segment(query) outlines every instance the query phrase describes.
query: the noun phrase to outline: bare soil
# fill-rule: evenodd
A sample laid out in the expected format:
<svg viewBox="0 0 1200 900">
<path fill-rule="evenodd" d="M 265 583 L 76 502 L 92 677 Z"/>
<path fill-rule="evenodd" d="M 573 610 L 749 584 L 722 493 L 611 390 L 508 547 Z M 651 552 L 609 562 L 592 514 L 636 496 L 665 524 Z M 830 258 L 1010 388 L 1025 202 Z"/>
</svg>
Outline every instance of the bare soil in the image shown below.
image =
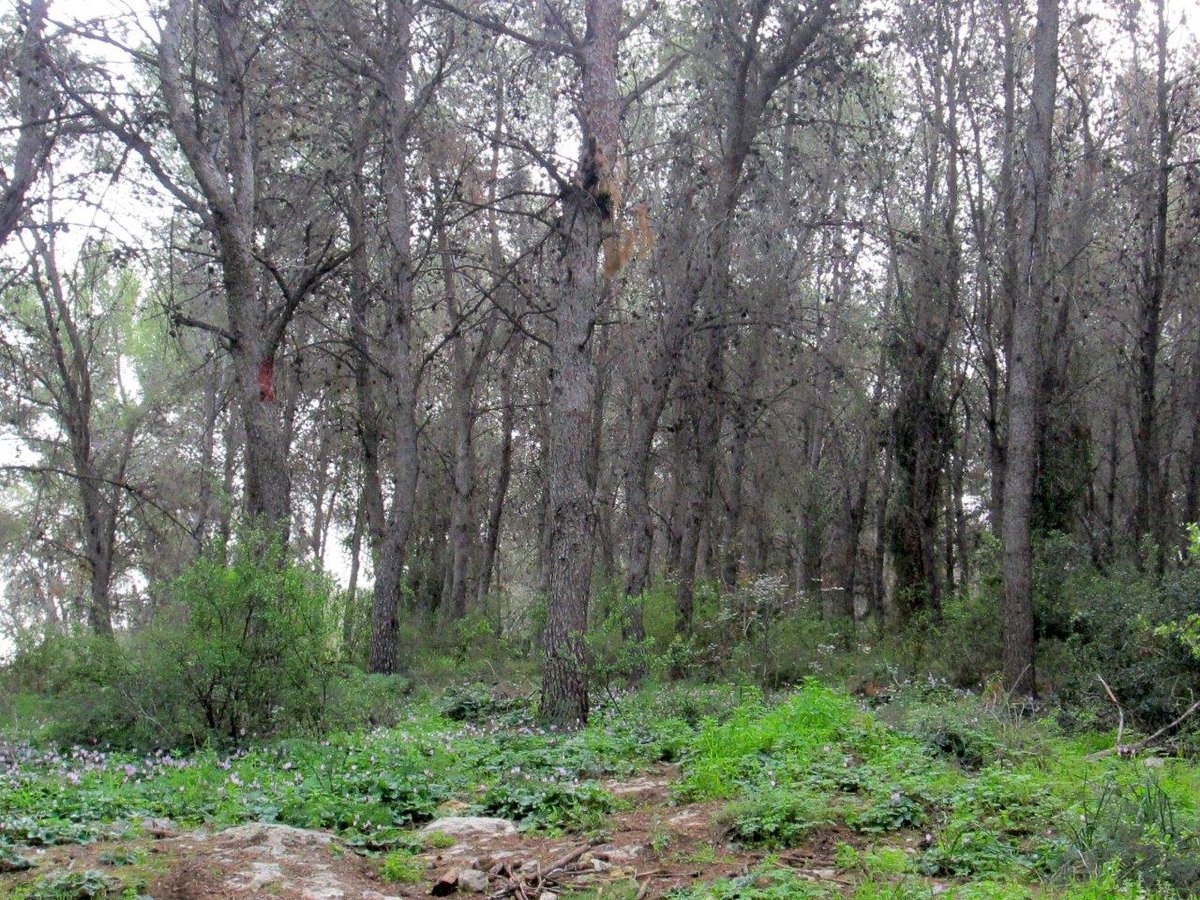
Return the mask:
<svg viewBox="0 0 1200 900">
<path fill-rule="evenodd" d="M 456 873 L 471 868 L 488 874 L 487 897 L 537 900 L 547 892 L 560 896 L 622 882 L 628 897 L 657 898 L 675 888 L 748 873 L 762 860 L 764 853 L 737 849 L 728 843 L 718 817 L 723 803 L 675 804 L 669 788 L 676 771 L 664 766 L 635 779 L 609 782 L 604 786 L 628 806 L 608 818 L 601 832 L 590 837 L 574 835 L 556 837 L 534 834 L 471 834 L 458 836 L 453 846 L 430 850 L 417 857 L 426 866 L 425 878 L 414 884 L 386 883 L 379 878 L 379 861 L 354 854 L 330 834 L 278 825 L 252 824 L 212 833 L 201 831 L 52 848 L 37 852 L 35 870 L 0 878 L 0 897 L 7 896 L 16 885 L 56 871 L 96 869 L 127 880 L 140 879 L 154 900 L 217 900 L 222 897 L 255 900 L 409 900 L 427 897 L 440 878 L 448 890 Z M 833 860 L 839 842 L 862 847 L 863 837 L 841 827 L 829 827 L 813 833 L 804 845 L 776 855 L 775 860 L 805 878 L 838 888 L 852 883 L 837 872 Z M 140 862 L 130 866 L 103 865 L 100 857 L 115 852 L 140 854 Z M 457 896 L 476 896 L 459 885 Z"/>
</svg>

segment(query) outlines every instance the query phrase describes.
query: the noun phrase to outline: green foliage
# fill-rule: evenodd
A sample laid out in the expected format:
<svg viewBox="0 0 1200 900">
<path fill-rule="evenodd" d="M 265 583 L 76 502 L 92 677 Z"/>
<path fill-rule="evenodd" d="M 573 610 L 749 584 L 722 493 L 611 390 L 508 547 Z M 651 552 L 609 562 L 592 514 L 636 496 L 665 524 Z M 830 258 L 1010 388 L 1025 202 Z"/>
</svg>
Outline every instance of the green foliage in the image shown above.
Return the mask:
<svg viewBox="0 0 1200 900">
<path fill-rule="evenodd" d="M 111 866 L 118 867 L 138 865 L 144 861 L 144 853 L 136 850 L 113 850 L 101 854 L 96 858 L 101 864 Z"/>
<path fill-rule="evenodd" d="M 792 870 L 765 865 L 745 875 L 695 886 L 690 889 L 669 892 L 666 896 L 672 900 L 803 900 L 807 898 L 826 898 L 830 896 L 829 890 L 825 887 L 800 878 Z"/>
<path fill-rule="evenodd" d="M 388 853 L 384 858 L 380 867 L 380 877 L 386 882 L 411 884 L 421 881 L 424 876 L 425 868 L 417 858 L 408 850 L 395 850 Z"/>
<path fill-rule="evenodd" d="M 611 690 L 616 684 L 633 682 L 650 669 L 654 660 L 655 639 L 647 634 L 639 642 L 629 638 L 634 616 L 640 606 L 645 606 L 647 597 L 626 597 L 621 584 L 613 582 L 602 587 L 595 599 L 591 625 L 585 637 L 590 683 L 605 691 Z"/>
<path fill-rule="evenodd" d="M 765 848 L 824 845 L 853 827 L 874 843 L 838 846 L 834 860 L 861 898 L 927 897 L 936 883 L 951 897 L 1000 898 L 1056 896 L 1048 886 L 1035 894 L 1030 886 L 1056 873 L 1066 897 L 1179 897 L 1195 893 L 1200 772 L 1184 762 L 1167 762 L 1150 783 L 1140 762 L 1115 757 L 1088 763 L 1087 753 L 1113 743 L 1111 734 L 1067 738 L 1043 721 L 1013 719 L 977 698 L 927 683 L 901 688 L 886 707 L 871 713 L 845 694 L 812 680 L 777 702 L 766 701 L 760 689 L 735 684 L 657 683 L 601 701 L 589 727 L 566 735 L 538 728 L 503 693 L 471 681 L 440 696 L 406 695 L 404 682 L 378 684 L 396 723 L 370 731 L 256 741 L 233 752 L 211 747 L 185 754 L 112 752 L 83 747 L 66 752 L 18 746 L 0 786 L 0 846 L 41 846 L 140 833 L 137 823 L 147 817 L 218 828 L 251 820 L 331 830 L 358 852 L 381 855 L 388 878 L 424 877 L 423 857 L 453 839 L 415 833 L 412 828 L 452 808 L 514 818 L 523 829 L 603 835 L 620 806 L 602 780 L 628 777 L 663 759 L 679 759 L 676 793 L 680 800 L 727 800 L 718 818 L 732 843 Z M 833 888 L 769 865 L 746 876 L 693 887 L 684 897 L 834 896 Z M 675 846 L 671 830 L 653 819 L 645 841 L 665 860 L 711 867 L 729 850 L 704 842 Z M 106 866 L 141 865 L 137 855 L 115 850 L 99 859 Z"/>
<path fill-rule="evenodd" d="M 433 831 L 421 836 L 421 843 L 423 847 L 431 849 L 446 849 L 455 845 L 457 841 L 453 835 L 440 831 Z"/>
<path fill-rule="evenodd" d="M 731 838 L 741 844 L 771 848 L 781 848 L 795 845 L 806 835 L 819 826 L 832 824 L 833 820 L 828 799 L 811 792 L 766 787 L 750 796 L 729 804 L 720 816 L 727 824 L 727 832 Z"/>
<path fill-rule="evenodd" d="M 984 827 L 971 827 L 970 823 L 963 822 L 951 825 L 940 833 L 936 843 L 925 852 L 919 863 L 920 870 L 929 875 L 962 877 L 1007 875 L 1022 868 L 1025 861 L 1015 848 L 1000 835 Z"/>
<path fill-rule="evenodd" d="M 319 725 L 335 669 L 338 625 L 331 613 L 329 580 L 289 560 L 277 538 L 245 529 L 231 546 L 218 546 L 187 569 L 173 585 L 172 593 L 186 620 L 176 634 L 180 639 L 173 649 L 179 654 L 183 680 L 193 703 L 198 706 L 209 729 L 234 739 L 277 731 L 283 722 L 300 729 Z"/>
<path fill-rule="evenodd" d="M 325 731 L 352 730 L 359 727 L 394 726 L 402 720 L 408 711 L 413 687 L 412 682 L 403 676 L 366 673 L 352 666 L 340 666 L 336 676 L 328 684 L 319 726 Z"/>
<path fill-rule="evenodd" d="M 907 871 L 910 867 L 910 856 L 900 848 L 884 847 L 864 853 L 862 860 L 863 867 L 867 872 L 879 875 L 898 875 Z"/>
<path fill-rule="evenodd" d="M 774 760 L 794 766 L 833 751 L 833 746 L 858 735 L 869 725 L 849 699 L 810 679 L 799 691 L 777 706 L 766 708 L 758 701 L 746 702 L 721 721 L 707 718 L 685 758 L 685 774 L 679 785 L 680 795 L 688 800 L 730 798 L 744 786 L 771 780 L 766 774 L 769 764 Z"/>
<path fill-rule="evenodd" d="M 615 809 L 615 801 L 610 794 L 594 782 L 575 783 L 521 773 L 513 773 L 513 777 L 494 784 L 484 795 L 478 804 L 480 811 L 486 814 L 522 821 L 537 827 L 578 831 L 595 829 L 603 815 Z"/>
<path fill-rule="evenodd" d="M 165 592 L 171 600 L 161 605 L 154 621 L 138 632 L 115 639 L 49 634 L 40 643 L 23 646 L 8 678 L 41 691 L 53 702 L 54 715 L 46 736 L 59 744 L 84 743 L 122 747 L 198 747 L 214 739 L 237 743 L 260 736 L 285 732 L 313 732 L 341 725 L 393 721 L 402 681 L 367 678 L 349 670 L 339 680 L 337 623 L 327 578 L 290 560 L 276 541 L 246 528 L 228 547 L 216 546 L 190 566 Z"/>
<path fill-rule="evenodd" d="M 1148 776 L 1140 783 L 1125 785 L 1115 781 L 1106 781 L 1097 794 L 1083 805 L 1077 824 L 1073 821 L 1067 830 L 1068 840 L 1063 865 L 1071 874 L 1101 877 L 1108 871 L 1153 888 L 1172 888 L 1188 896 L 1200 891 L 1200 821 L 1194 810 L 1182 811 L 1156 778 Z"/>
<path fill-rule="evenodd" d="M 50 636 L 39 651 L 43 659 L 52 659 L 45 684 L 47 694 L 54 700 L 55 712 L 46 736 L 60 744 L 77 743 L 122 746 L 196 745 L 204 739 L 205 729 L 196 709 L 189 707 L 177 656 L 167 650 L 162 630 L 155 627 L 121 641 L 89 636 Z"/>
<path fill-rule="evenodd" d="M 1111 721 L 1113 710 L 1095 676 L 1101 673 L 1121 703 L 1128 719 L 1146 729 L 1158 728 L 1178 716 L 1200 693 L 1200 657 L 1192 647 L 1192 623 L 1200 598 L 1200 568 L 1189 568 L 1171 572 L 1159 581 L 1150 575 L 1129 571 L 1105 575 L 1083 574 L 1064 583 L 1064 603 L 1070 614 L 1071 632 L 1061 643 L 1060 664 L 1056 677 L 1059 699 L 1071 720 L 1086 722 L 1085 712 L 1090 705 L 1104 721 Z"/>
<path fill-rule="evenodd" d="M 104 900 L 121 897 L 124 893 L 120 884 L 117 880 L 94 870 L 87 870 L 48 876 L 40 880 L 24 895 L 27 900 Z"/>
<path fill-rule="evenodd" d="M 440 711 L 447 718 L 454 721 L 482 724 L 502 720 L 512 723 L 520 723 L 532 719 L 532 711 L 526 698 L 502 693 L 483 683 L 473 682 L 453 686 L 445 691 L 439 704 Z"/>
<path fill-rule="evenodd" d="M 880 833 L 907 828 L 918 828 L 925 824 L 928 817 L 920 802 L 897 787 L 862 810 L 849 812 L 846 817 L 846 824 L 858 831 L 869 833 Z"/>
<path fill-rule="evenodd" d="M 4 844 L 0 844 L 0 873 L 6 873 L 24 871 L 32 868 L 34 864 L 31 860 L 15 851 Z"/>
</svg>

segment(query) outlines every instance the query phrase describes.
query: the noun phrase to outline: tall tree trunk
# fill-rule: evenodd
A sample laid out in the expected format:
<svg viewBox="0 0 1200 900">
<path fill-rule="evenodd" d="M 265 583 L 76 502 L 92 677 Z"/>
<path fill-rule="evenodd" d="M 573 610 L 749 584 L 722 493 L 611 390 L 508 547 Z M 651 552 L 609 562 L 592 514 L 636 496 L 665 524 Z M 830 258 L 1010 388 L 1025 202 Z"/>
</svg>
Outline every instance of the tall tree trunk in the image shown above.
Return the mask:
<svg viewBox="0 0 1200 900">
<path fill-rule="evenodd" d="M 158 72 L 171 129 L 197 181 L 206 206 L 189 204 L 202 217 L 214 238 L 220 263 L 234 374 L 245 439 L 243 453 L 245 513 L 253 522 L 287 540 L 290 529 L 290 470 L 287 463 L 286 438 L 276 397 L 275 376 L 276 352 L 304 292 L 287 295 L 279 313 L 271 316 L 260 296 L 255 245 L 258 198 L 256 116 L 248 82 L 250 71 L 247 10 L 220 4 L 206 7 L 216 41 L 216 75 L 220 83 L 217 111 L 224 127 L 215 139 L 207 133 L 197 104 L 193 104 L 183 79 L 187 69 L 182 58 L 183 34 L 190 6 L 188 0 L 170 0 L 161 33 Z M 150 166 L 178 197 L 181 189 L 169 179 L 163 167 Z"/>
<path fill-rule="evenodd" d="M 1058 68 L 1059 0 L 1039 0 L 1033 50 L 1034 66 L 1026 154 L 1028 161 L 1022 283 L 1015 299 L 1013 314 L 1012 353 L 1009 377 L 1007 463 L 1002 530 L 1003 552 L 1003 674 L 1006 687 L 1013 694 L 1033 694 L 1036 689 L 1034 663 L 1033 568 L 1030 518 L 1036 470 L 1036 384 L 1041 316 L 1053 271 L 1048 255 L 1050 202 L 1052 195 L 1052 132 Z"/>
<path fill-rule="evenodd" d="M 387 38 L 392 49 L 380 74 L 383 89 L 386 148 L 386 229 L 390 280 L 387 301 L 388 322 L 386 345 L 390 382 L 388 386 L 390 418 L 394 431 L 392 454 L 394 480 L 392 497 L 376 575 L 371 638 L 370 671 L 389 674 L 398 670 L 398 634 L 405 560 L 415 512 L 419 466 L 416 409 L 417 378 L 413 357 L 413 294 L 415 274 L 411 245 L 411 228 L 408 191 L 409 165 L 407 144 L 415 113 L 410 103 L 408 82 L 412 16 L 406 2 L 387 6 Z"/>
<path fill-rule="evenodd" d="M 584 642 L 590 597 L 595 520 L 589 477 L 596 380 L 592 341 L 606 287 L 606 277 L 598 271 L 598 258 L 613 221 L 617 199 L 620 99 L 618 92 L 617 63 L 620 38 L 621 0 L 586 0 L 586 34 L 577 54 L 581 78 L 577 112 L 582 128 L 579 168 L 574 183 L 563 187 L 557 233 L 560 256 L 556 323 L 551 343 L 550 430 L 549 466 L 551 519 L 549 601 L 544 639 L 545 661 L 541 705 L 543 717 L 561 727 L 575 727 L 588 720 L 588 691 Z"/>
<path fill-rule="evenodd" d="M 370 270 L 367 241 L 365 192 L 363 184 L 366 147 L 366 127 L 360 123 L 353 153 L 353 166 L 347 215 L 352 255 L 350 261 L 350 289 L 351 309 L 350 322 L 356 405 L 356 431 L 360 447 L 362 470 L 362 505 L 366 531 L 374 565 L 378 566 L 386 524 L 380 469 L 381 433 L 379 408 L 375 395 L 374 373 L 375 366 L 370 347 Z"/>
<path fill-rule="evenodd" d="M 736 586 L 743 553 L 742 533 L 745 501 L 744 482 L 751 428 L 751 412 L 755 403 L 754 394 L 760 373 L 763 351 L 763 339 L 753 338 L 739 396 L 731 413 L 732 425 L 729 476 L 726 507 L 726 536 L 721 569 L 721 580 L 726 589 L 731 589 Z"/>
<path fill-rule="evenodd" d="M 640 598 L 648 588 L 654 535 L 654 522 L 650 499 L 653 471 L 653 446 L 676 372 L 680 353 L 687 339 L 692 323 L 691 295 L 687 281 L 691 230 L 690 193 L 679 202 L 682 208 L 671 223 L 671 241 L 659 251 L 659 262 L 665 290 L 672 295 L 657 334 L 651 357 L 636 388 L 625 462 L 625 484 L 627 511 L 625 596 L 630 605 L 626 638 L 639 642 L 644 635 Z"/>
<path fill-rule="evenodd" d="M 515 335 L 507 353 L 502 356 L 499 378 L 499 392 L 501 408 L 500 443 L 498 454 L 497 474 L 487 521 L 487 529 L 480 569 L 478 588 L 478 602 L 482 608 L 492 588 L 501 533 L 503 513 L 511 477 L 513 438 L 515 423 L 515 410 L 512 387 L 513 371 L 516 356 Z"/>
<path fill-rule="evenodd" d="M 450 615 L 453 620 L 461 619 L 467 612 L 468 580 L 474 546 L 472 520 L 475 473 L 474 428 L 475 412 L 475 387 L 479 371 L 488 347 L 488 340 L 481 338 L 475 348 L 470 345 L 465 316 L 460 309 L 448 236 L 444 221 L 438 224 L 438 242 L 452 338 L 453 389 L 451 399 L 454 440 L 452 479 L 453 494 L 450 530 L 451 560 L 451 581 L 449 595 Z"/>
<path fill-rule="evenodd" d="M 213 514 L 213 498 L 215 477 L 214 462 L 216 443 L 216 430 L 221 411 L 222 377 L 222 367 L 214 362 L 205 385 L 205 410 L 204 427 L 201 440 L 201 453 L 199 471 L 199 484 L 195 511 L 190 524 L 193 557 L 198 557 L 203 549 L 205 534 Z"/>
<path fill-rule="evenodd" d="M 343 616 L 343 653 L 353 647 L 355 636 L 354 629 L 357 612 L 356 608 L 358 583 L 360 570 L 365 519 L 365 504 L 364 495 L 360 494 L 359 501 L 356 505 L 350 548 L 351 554 L 350 564 Z"/>
<path fill-rule="evenodd" d="M 1153 144 L 1144 168 L 1148 171 L 1140 213 L 1143 235 L 1135 357 L 1137 413 L 1134 437 L 1134 452 L 1136 468 L 1136 493 L 1134 515 L 1134 536 L 1139 563 L 1142 539 L 1150 536 L 1157 545 L 1159 570 L 1165 561 L 1165 545 L 1162 527 L 1166 521 L 1160 453 L 1161 438 L 1158 417 L 1158 362 L 1166 268 L 1170 162 L 1172 138 L 1170 127 L 1168 86 L 1166 77 L 1167 31 L 1164 0 L 1156 0 L 1157 21 L 1155 103 Z"/>
</svg>

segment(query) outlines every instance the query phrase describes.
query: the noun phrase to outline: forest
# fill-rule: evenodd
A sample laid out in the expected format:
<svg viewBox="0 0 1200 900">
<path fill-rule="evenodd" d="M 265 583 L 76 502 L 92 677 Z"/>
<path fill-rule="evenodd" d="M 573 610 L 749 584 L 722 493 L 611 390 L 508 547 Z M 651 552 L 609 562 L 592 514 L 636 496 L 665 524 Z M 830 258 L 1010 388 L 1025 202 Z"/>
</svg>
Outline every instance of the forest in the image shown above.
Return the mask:
<svg viewBox="0 0 1200 900">
<path fill-rule="evenodd" d="M 154 0 L 18 0 L 0 19 L 0 895 L 21 900 L 265 897 L 380 900 L 466 894 L 523 900 L 1182 898 L 1200 896 L 1200 16 L 1189 0 Z"/>
</svg>

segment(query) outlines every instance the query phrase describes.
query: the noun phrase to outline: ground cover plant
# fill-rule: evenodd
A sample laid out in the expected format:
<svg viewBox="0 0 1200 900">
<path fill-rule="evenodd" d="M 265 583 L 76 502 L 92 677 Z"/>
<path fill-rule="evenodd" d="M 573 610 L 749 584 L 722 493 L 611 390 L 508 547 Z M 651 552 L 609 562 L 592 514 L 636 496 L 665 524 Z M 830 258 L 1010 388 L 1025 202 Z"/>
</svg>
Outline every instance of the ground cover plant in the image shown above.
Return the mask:
<svg viewBox="0 0 1200 900">
<path fill-rule="evenodd" d="M 133 896 L 148 883 L 141 841 L 154 822 L 168 820 L 181 829 L 267 822 L 335 832 L 349 850 L 375 859 L 382 879 L 424 891 L 433 875 L 427 860 L 456 843 L 452 837 L 421 835 L 416 827 L 448 811 L 511 818 L 531 841 L 553 834 L 594 841 L 610 840 L 636 805 L 622 797 L 619 785 L 666 765 L 670 776 L 653 812 L 660 825 L 645 841 L 667 865 L 709 866 L 721 858 L 742 862 L 746 873 L 672 889 L 679 898 L 921 897 L 936 888 L 957 897 L 1187 897 L 1200 888 L 1200 768 L 1180 759 L 1090 758 L 1115 738 L 1110 734 L 1065 735 L 1049 717 L 1010 721 L 988 712 L 976 697 L 944 688 L 909 688 L 884 708 L 813 679 L 769 699 L 746 687 L 675 685 L 616 695 L 584 729 L 566 734 L 537 725 L 522 706 L 499 693 L 494 701 L 505 713 L 493 722 L 463 721 L 463 696 L 482 698 L 488 687 L 468 684 L 410 705 L 403 719 L 391 727 L 179 754 L 6 745 L 0 780 L 0 837 L 6 890 L 13 896 Z M 48 848 L 95 842 L 107 847 L 95 872 L 70 874 L 19 868 Z M 701 809 L 710 826 L 705 842 L 683 851 L 669 830 L 670 816 Z M 822 846 L 824 880 L 799 871 L 798 859 Z"/>
</svg>

